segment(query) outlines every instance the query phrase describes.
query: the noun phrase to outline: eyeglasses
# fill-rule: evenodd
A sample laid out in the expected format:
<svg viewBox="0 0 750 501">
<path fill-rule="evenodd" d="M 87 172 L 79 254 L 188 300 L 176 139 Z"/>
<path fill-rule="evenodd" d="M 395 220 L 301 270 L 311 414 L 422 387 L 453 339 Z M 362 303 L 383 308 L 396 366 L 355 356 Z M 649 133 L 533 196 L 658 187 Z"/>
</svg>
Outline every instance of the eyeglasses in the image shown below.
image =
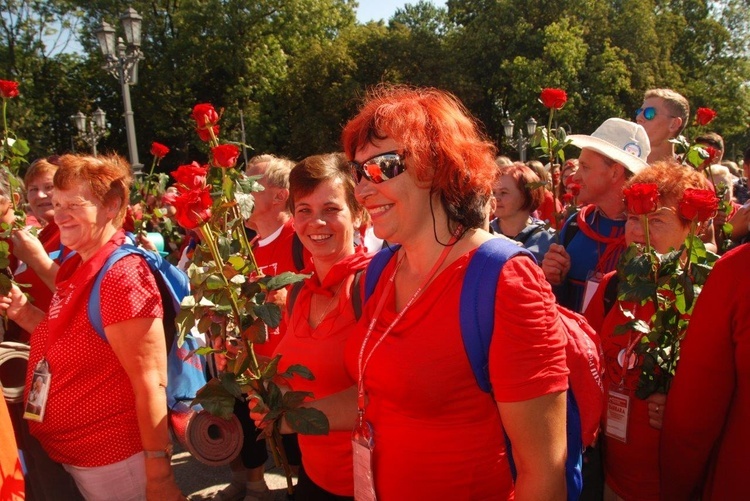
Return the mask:
<svg viewBox="0 0 750 501">
<path fill-rule="evenodd" d="M 349 165 L 353 179 L 358 183 L 364 178 L 375 184 L 384 182 L 397 176 L 405 171 L 406 167 L 403 156 L 394 151 L 380 154 L 362 162 L 361 164 L 355 161 L 350 161 Z"/>
<path fill-rule="evenodd" d="M 640 108 L 635 112 L 636 119 L 639 115 L 643 114 L 644 118 L 648 121 L 650 121 L 654 119 L 657 113 L 657 112 L 655 107 L 646 107 L 644 108 Z M 671 115 L 665 115 L 671 118 L 676 118 L 675 116 Z"/>
</svg>

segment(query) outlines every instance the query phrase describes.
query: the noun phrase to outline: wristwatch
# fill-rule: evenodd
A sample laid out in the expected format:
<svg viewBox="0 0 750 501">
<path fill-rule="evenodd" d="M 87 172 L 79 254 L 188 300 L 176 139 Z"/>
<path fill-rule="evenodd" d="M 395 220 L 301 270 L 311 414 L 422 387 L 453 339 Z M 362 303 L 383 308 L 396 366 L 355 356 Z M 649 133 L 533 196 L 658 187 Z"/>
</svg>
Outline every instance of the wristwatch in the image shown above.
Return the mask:
<svg viewBox="0 0 750 501">
<path fill-rule="evenodd" d="M 151 451 L 153 450 L 144 450 L 144 454 L 146 459 L 159 458 L 164 458 L 171 459 L 173 452 L 173 444 L 169 443 L 163 450 Z"/>
</svg>

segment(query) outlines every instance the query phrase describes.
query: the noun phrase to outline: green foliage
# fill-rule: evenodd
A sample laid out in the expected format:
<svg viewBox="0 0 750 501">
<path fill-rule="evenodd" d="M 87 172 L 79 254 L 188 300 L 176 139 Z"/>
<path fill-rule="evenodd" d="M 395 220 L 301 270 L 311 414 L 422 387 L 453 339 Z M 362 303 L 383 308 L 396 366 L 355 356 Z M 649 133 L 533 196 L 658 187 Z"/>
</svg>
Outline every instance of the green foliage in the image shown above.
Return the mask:
<svg viewBox="0 0 750 501">
<path fill-rule="evenodd" d="M 707 105 L 719 112 L 715 128 L 727 141 L 727 156 L 735 159 L 750 139 L 745 120 L 750 114 L 750 88 L 745 84 L 750 70 L 750 14 L 743 0 L 717 2 L 648 0 L 543 2 L 539 0 L 449 0 L 446 10 L 421 0 L 399 9 L 387 23 L 356 24 L 352 0 L 292 0 L 172 2 L 136 0 L 130 3 L 144 18 L 143 60 L 139 70 L 140 81 L 131 90 L 141 155 L 154 139 L 174 149 L 159 169 L 163 173 L 208 151 L 195 138 L 188 111 L 195 102 L 210 102 L 225 110 L 221 133 L 230 140 L 242 142 L 241 119 L 245 126 L 244 143 L 251 144 L 250 153 L 273 152 L 297 158 L 338 149 L 341 125 L 355 112 L 363 90 L 382 81 L 435 86 L 453 91 L 485 125 L 488 135 L 500 142 L 505 111 L 517 124 L 539 114 L 536 98 L 544 86 L 566 89 L 570 102 L 557 118 L 569 132 L 589 133 L 609 116 L 631 117 L 647 88 L 671 87 L 686 95 L 694 108 Z M 13 129 L 29 141 L 31 158 L 69 150 L 75 133 L 68 118 L 77 111 L 90 112 L 99 105 L 110 117 L 111 135 L 100 143 L 100 150 L 125 152 L 125 137 L 119 84 L 100 69 L 101 57 L 92 34 L 102 18 L 115 25 L 123 4 L 112 0 L 12 0 L 6 9 L 14 16 L 3 16 L 3 22 L 17 21 L 0 32 L 1 76 L 20 80 L 27 105 L 20 114 L 12 102 Z M 82 51 L 76 54 L 55 51 L 41 34 L 61 27 L 70 27 L 57 32 L 60 47 L 79 29 Z M 237 198 L 247 213 L 249 197 Z"/>
<path fill-rule="evenodd" d="M 681 248 L 664 254 L 657 253 L 654 249 L 636 244 L 631 244 L 621 258 L 618 268 L 618 297 L 622 310 L 630 320 L 615 330 L 615 335 L 635 334 L 640 338 L 634 349 L 641 357 L 641 373 L 636 394 L 639 398 L 645 399 L 654 392 L 667 393 L 679 358 L 679 349 L 697 298 L 717 257 L 706 250 L 702 241 L 697 237 L 694 225 Z M 649 321 L 637 320 L 633 311 L 628 311 L 629 305 L 648 305 L 654 306 L 654 312 Z"/>
<path fill-rule="evenodd" d="M 233 414 L 235 400 L 235 396 L 223 383 L 220 378 L 215 378 L 210 381 L 197 393 L 196 397 L 191 403 L 191 405 L 200 405 L 209 412 L 225 419 L 230 419 Z"/>
</svg>

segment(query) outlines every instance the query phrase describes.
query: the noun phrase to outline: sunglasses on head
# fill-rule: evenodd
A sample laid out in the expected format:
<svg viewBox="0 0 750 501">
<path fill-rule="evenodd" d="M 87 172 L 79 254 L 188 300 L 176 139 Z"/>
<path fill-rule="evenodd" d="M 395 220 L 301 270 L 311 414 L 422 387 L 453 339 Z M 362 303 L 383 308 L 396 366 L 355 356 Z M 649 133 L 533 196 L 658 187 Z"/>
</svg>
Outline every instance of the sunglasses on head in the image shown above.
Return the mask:
<svg viewBox="0 0 750 501">
<path fill-rule="evenodd" d="M 349 166 L 355 182 L 358 183 L 364 178 L 375 184 L 379 184 L 395 177 L 404 172 L 406 168 L 403 156 L 394 151 L 380 154 L 362 162 L 350 161 Z"/>
</svg>

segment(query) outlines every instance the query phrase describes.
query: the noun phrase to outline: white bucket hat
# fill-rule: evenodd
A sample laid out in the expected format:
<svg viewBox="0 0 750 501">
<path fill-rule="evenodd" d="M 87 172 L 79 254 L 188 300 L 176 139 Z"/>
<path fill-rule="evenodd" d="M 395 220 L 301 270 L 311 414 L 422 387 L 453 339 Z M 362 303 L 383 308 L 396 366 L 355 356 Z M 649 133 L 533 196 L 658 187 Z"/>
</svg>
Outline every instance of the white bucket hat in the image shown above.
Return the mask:
<svg viewBox="0 0 750 501">
<path fill-rule="evenodd" d="M 639 124 L 618 118 L 609 118 L 591 135 L 572 135 L 568 136 L 574 146 L 584 149 L 591 149 L 622 165 L 635 175 L 648 166 L 647 159 L 651 150 L 648 136 L 644 128 Z"/>
</svg>

